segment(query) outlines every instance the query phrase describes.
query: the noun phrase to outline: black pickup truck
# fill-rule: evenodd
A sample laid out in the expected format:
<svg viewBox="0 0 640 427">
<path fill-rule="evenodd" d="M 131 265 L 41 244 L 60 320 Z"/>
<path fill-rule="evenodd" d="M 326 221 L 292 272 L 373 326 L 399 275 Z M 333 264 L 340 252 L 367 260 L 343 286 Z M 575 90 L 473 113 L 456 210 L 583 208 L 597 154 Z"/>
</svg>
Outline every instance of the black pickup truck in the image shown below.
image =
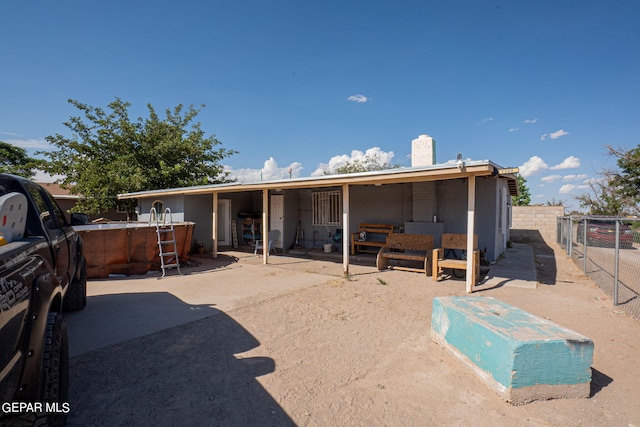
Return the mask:
<svg viewBox="0 0 640 427">
<path fill-rule="evenodd" d="M 47 191 L 32 181 L 9 174 L 0 174 L 0 201 L 18 200 L 20 206 L 0 206 L 0 233 L 4 230 L 5 237 L 0 236 L 0 403 L 0 425 L 20 420 L 45 425 L 63 425 L 69 408 L 67 400 L 68 380 L 68 346 L 66 325 L 62 316 L 62 311 L 82 309 L 86 303 L 86 263 L 83 255 L 81 239 L 71 226 L 87 223 L 88 217 L 82 214 L 71 214 L 69 219 Z M 22 233 L 10 232 L 11 213 L 14 207 L 26 210 L 18 222 L 24 221 Z"/>
</svg>

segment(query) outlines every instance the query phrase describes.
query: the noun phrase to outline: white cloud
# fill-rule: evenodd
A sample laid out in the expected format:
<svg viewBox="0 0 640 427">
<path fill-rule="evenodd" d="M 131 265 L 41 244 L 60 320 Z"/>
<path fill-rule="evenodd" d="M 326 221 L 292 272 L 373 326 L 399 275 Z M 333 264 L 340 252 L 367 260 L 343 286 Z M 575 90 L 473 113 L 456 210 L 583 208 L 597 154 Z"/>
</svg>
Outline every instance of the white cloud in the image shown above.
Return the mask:
<svg viewBox="0 0 640 427">
<path fill-rule="evenodd" d="M 579 174 L 577 175 L 573 174 L 569 174 L 571 175 L 566 175 L 562 178 L 564 182 L 565 181 L 577 181 L 584 180 L 588 178 L 588 175 L 584 174 Z"/>
<path fill-rule="evenodd" d="M 296 178 L 300 176 L 300 173 L 303 168 L 301 163 L 295 161 L 286 167 L 279 167 L 276 161 L 273 157 L 271 157 L 264 162 L 264 167 L 261 169 L 244 168 L 235 170 L 225 165 L 225 170 L 230 173 L 230 178 L 235 179 L 242 183 L 265 181 L 292 178 Z"/>
<path fill-rule="evenodd" d="M 551 170 L 559 170 L 566 169 L 577 168 L 581 166 L 580 159 L 574 156 L 570 156 L 562 161 L 560 164 L 550 167 Z"/>
<path fill-rule="evenodd" d="M 561 129 L 562 130 L 559 130 L 550 134 L 549 135 L 551 139 L 557 139 L 561 137 L 569 134 L 569 132 L 565 131 Z"/>
<path fill-rule="evenodd" d="M 360 103 L 365 103 L 370 100 L 369 98 L 364 95 L 360 94 L 355 94 L 357 95 L 352 95 L 347 98 L 350 101 Z"/>
<path fill-rule="evenodd" d="M 573 184 L 565 184 L 559 189 L 559 193 L 562 194 L 566 194 L 570 193 L 577 188 L 577 186 Z"/>
<path fill-rule="evenodd" d="M 344 154 L 335 156 L 330 159 L 328 163 L 320 163 L 317 168 L 310 176 L 323 176 L 325 171 L 333 172 L 337 168 L 343 166 L 349 162 L 360 160 L 362 160 L 368 157 L 378 159 L 379 164 L 383 165 L 387 163 L 391 164 L 394 156 L 394 151 L 386 152 L 377 147 L 371 147 L 364 152 L 357 150 L 353 150 L 350 155 Z"/>
<path fill-rule="evenodd" d="M 525 178 L 545 170 L 558 170 L 576 168 L 581 167 L 580 159 L 574 156 L 570 156 L 566 158 L 559 164 L 549 167 L 547 163 L 543 159 L 538 156 L 532 156 L 529 160 L 519 167 L 520 174 Z M 544 182 L 553 182 L 549 176 L 540 180 Z M 551 177 L 561 177 L 558 175 L 554 175 Z M 584 175 L 576 175 L 576 177 L 581 177 Z M 557 180 L 557 178 L 553 178 L 553 180 Z"/>
<path fill-rule="evenodd" d="M 539 119 L 537 118 L 533 119 L 526 119 L 522 122 L 529 124 L 533 124 L 537 123 Z"/>
<path fill-rule="evenodd" d="M 561 129 L 561 130 L 556 131 L 549 134 L 544 133 L 546 134 L 541 135 L 541 140 L 546 140 L 547 138 L 548 137 L 554 140 L 569 134 L 569 132 L 565 131 Z"/>
<path fill-rule="evenodd" d="M 582 190 L 587 189 L 590 187 L 587 185 L 586 185 L 564 184 L 559 190 L 559 194 L 568 194 L 576 190 Z"/>
<path fill-rule="evenodd" d="M 515 132 L 519 130 L 519 128 L 517 127 L 512 127 L 514 128 L 510 128 L 509 131 L 510 132 Z"/>
<path fill-rule="evenodd" d="M 519 166 L 519 172 L 523 177 L 527 177 L 535 174 L 543 170 L 549 169 L 548 165 L 544 161 L 543 159 L 538 156 L 533 156 L 528 160 L 523 165 Z"/>
<path fill-rule="evenodd" d="M 45 149 L 51 149 L 51 145 L 47 141 L 43 139 L 8 139 L 3 142 L 9 143 L 14 146 L 20 147 L 26 149 L 34 149 L 38 150 Z"/>
<path fill-rule="evenodd" d="M 561 175 L 551 175 L 549 176 L 548 176 L 541 178 L 541 182 L 548 183 L 552 183 L 563 178 L 562 177 Z"/>
<path fill-rule="evenodd" d="M 486 118 L 485 118 L 481 121 L 478 123 L 477 124 L 478 126 L 492 121 L 495 119 L 492 117 L 488 117 Z"/>
</svg>

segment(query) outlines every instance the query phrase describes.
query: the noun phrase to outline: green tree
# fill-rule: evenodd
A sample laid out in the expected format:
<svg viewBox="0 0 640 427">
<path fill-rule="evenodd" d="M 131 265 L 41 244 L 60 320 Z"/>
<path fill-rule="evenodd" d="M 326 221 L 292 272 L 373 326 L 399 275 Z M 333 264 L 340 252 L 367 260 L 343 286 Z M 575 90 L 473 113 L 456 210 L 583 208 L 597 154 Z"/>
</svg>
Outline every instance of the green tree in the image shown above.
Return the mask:
<svg viewBox="0 0 640 427">
<path fill-rule="evenodd" d="M 600 179 L 589 182 L 591 192 L 580 195 L 576 197 L 582 207 L 588 209 L 589 213 L 595 215 L 609 215 L 614 216 L 640 214 L 640 145 L 632 150 L 615 149 L 610 146 L 607 147 L 609 155 L 617 158 L 618 170 L 606 169 L 599 172 Z"/>
<path fill-rule="evenodd" d="M 518 189 L 518 196 L 512 196 L 512 205 L 517 206 L 528 206 L 531 201 L 530 189 L 526 186 L 526 179 L 521 175 L 517 175 Z"/>
<path fill-rule="evenodd" d="M 611 180 L 613 185 L 617 190 L 619 196 L 628 213 L 640 214 L 640 143 L 637 147 L 626 151 L 608 147 L 609 154 L 617 157 L 617 164 L 619 171 L 613 174 Z"/>
<path fill-rule="evenodd" d="M 564 206 L 565 202 L 561 199 L 556 200 L 555 198 L 550 199 L 552 200 L 547 200 L 545 204 L 545 206 Z"/>
<path fill-rule="evenodd" d="M 20 147 L 15 146 L 0 140 L 0 172 L 9 173 L 21 176 L 28 178 L 32 178 L 35 174 L 36 160 L 28 156 L 26 150 Z"/>
<path fill-rule="evenodd" d="M 327 175 L 356 173 L 361 172 L 376 171 L 388 169 L 398 168 L 400 165 L 393 165 L 388 162 L 382 162 L 379 155 L 375 154 L 367 154 L 362 158 L 349 161 L 345 164 L 336 168 L 332 172 L 325 169 L 324 174 Z"/>
<path fill-rule="evenodd" d="M 57 133 L 45 139 L 58 150 L 37 153 L 49 158 L 41 166 L 47 173 L 63 175 L 60 185 L 81 196 L 75 210 L 97 214 L 116 207 L 117 194 L 164 188 L 172 188 L 228 182 L 228 174 L 220 163 L 222 159 L 235 153 L 235 151 L 217 147 L 222 143 L 213 136 L 207 137 L 195 119 L 200 111 L 192 106 L 185 110 L 182 105 L 166 110 L 166 117 L 161 119 L 151 105 L 147 105 L 150 116 L 131 121 L 127 110 L 132 105 L 117 98 L 108 105 L 108 111 L 72 100 L 68 101 L 81 112 L 83 116 L 73 116 L 63 124 L 73 132 L 70 138 Z M 126 206 L 129 212 L 133 212 L 135 201 Z"/>
<path fill-rule="evenodd" d="M 599 180 L 594 180 L 589 183 L 591 193 L 585 193 L 576 197 L 581 207 L 587 209 L 589 214 L 594 215 L 601 215 L 618 216 L 624 214 L 625 209 L 621 200 L 617 193 L 617 190 L 608 175 Z"/>
</svg>

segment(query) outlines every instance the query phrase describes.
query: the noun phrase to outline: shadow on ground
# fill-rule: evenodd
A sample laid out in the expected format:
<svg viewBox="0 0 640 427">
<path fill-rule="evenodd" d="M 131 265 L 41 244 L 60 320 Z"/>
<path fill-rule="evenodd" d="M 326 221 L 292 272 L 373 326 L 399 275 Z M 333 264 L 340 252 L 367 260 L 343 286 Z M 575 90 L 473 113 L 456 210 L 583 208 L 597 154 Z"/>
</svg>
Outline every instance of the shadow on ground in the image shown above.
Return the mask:
<svg viewBox="0 0 640 427">
<path fill-rule="evenodd" d="M 557 267 L 555 259 L 555 251 L 546 243 L 539 230 L 519 229 L 512 229 L 510 234 L 511 242 L 529 244 L 533 247 L 538 283 L 545 285 L 555 285 L 557 280 Z"/>
<path fill-rule="evenodd" d="M 593 397 L 603 389 L 613 382 L 612 378 L 592 367 L 592 378 L 590 392 L 590 396 L 588 397 Z"/>
<path fill-rule="evenodd" d="M 291 419 L 255 378 L 275 371 L 275 361 L 267 357 L 253 357 L 243 358 L 235 355 L 256 348 L 260 344 L 245 328 L 228 315 L 216 309 L 206 307 L 208 317 L 84 353 L 70 360 L 69 426 L 154 425 L 249 425 L 281 426 L 294 425 Z M 108 295 L 107 303 L 116 306 L 128 306 L 131 300 L 141 305 L 147 299 L 158 305 L 160 311 L 191 310 L 192 306 L 167 293 Z M 95 304 L 100 297 L 92 297 L 89 304 Z M 104 332 L 96 327 L 94 333 L 98 335 Z"/>
</svg>

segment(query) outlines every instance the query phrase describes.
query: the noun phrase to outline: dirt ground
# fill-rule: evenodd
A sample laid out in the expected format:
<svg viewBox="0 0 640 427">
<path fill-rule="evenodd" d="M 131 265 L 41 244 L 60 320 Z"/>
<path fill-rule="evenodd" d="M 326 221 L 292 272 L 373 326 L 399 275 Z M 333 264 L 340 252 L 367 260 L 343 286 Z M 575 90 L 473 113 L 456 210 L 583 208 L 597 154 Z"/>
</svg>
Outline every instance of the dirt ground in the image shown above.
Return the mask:
<svg viewBox="0 0 640 427">
<path fill-rule="evenodd" d="M 377 272 L 373 266 L 353 266 L 352 277 L 341 277 L 341 264 L 326 261 L 294 262 L 285 257 L 274 257 L 265 274 L 285 274 L 292 270 L 327 276 L 324 283 L 274 296 L 260 295 L 241 300 L 235 307 L 195 321 L 79 355 L 71 360 L 71 378 L 69 426 L 157 425 L 299 426 L 411 426 L 444 425 L 503 426 L 524 425 L 543 426 L 640 426 L 640 323 L 612 306 L 612 301 L 557 248 L 534 244 L 539 284 L 535 290 L 504 286 L 478 290 L 479 295 L 494 297 L 592 338 L 595 344 L 591 393 L 589 398 L 540 401 L 517 407 L 503 401 L 476 378 L 475 374 L 430 339 L 431 307 L 434 296 L 464 295 L 464 282 L 456 279 L 435 283 L 421 274 L 398 271 Z M 237 262 L 259 264 L 262 258 L 244 257 Z"/>
</svg>

